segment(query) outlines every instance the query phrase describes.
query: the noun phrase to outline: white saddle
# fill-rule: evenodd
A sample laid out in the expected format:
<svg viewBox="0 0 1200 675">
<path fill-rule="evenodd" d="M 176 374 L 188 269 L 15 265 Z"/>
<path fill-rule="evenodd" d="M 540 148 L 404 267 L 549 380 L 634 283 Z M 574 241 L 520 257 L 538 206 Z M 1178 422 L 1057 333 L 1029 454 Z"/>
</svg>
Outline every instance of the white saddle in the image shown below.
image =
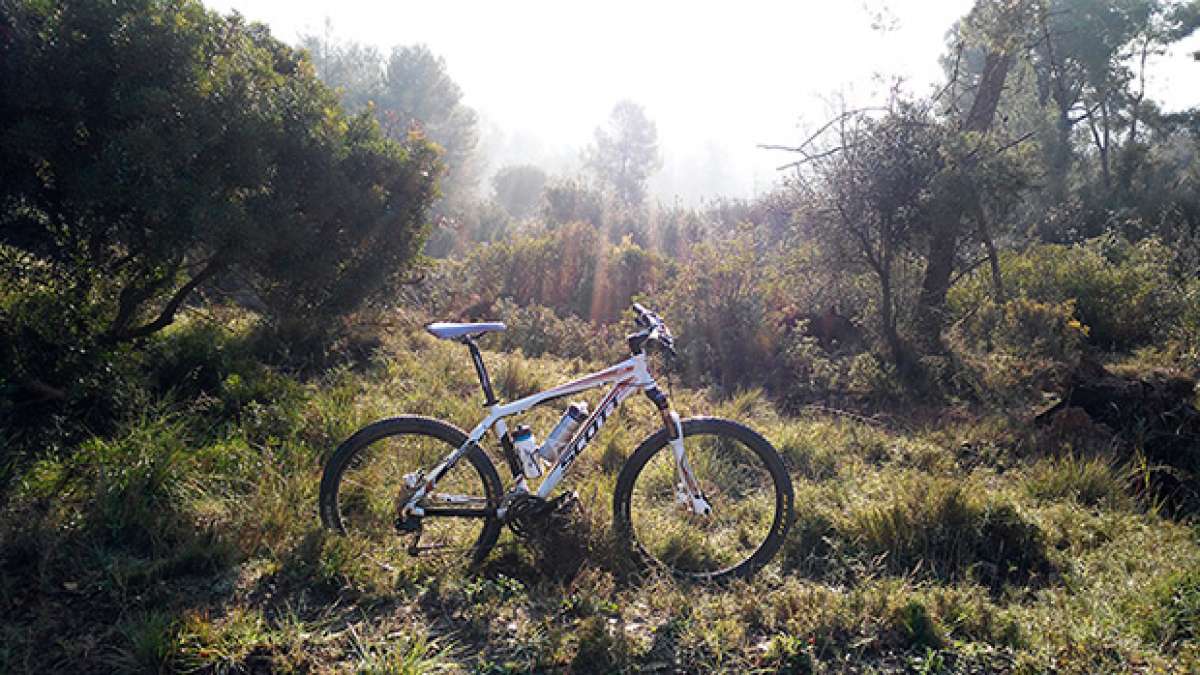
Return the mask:
<svg viewBox="0 0 1200 675">
<path fill-rule="evenodd" d="M 466 336 L 472 336 L 492 332 L 504 331 L 507 327 L 503 322 L 464 323 L 434 322 L 425 326 L 429 333 L 440 339 L 456 339 Z"/>
</svg>

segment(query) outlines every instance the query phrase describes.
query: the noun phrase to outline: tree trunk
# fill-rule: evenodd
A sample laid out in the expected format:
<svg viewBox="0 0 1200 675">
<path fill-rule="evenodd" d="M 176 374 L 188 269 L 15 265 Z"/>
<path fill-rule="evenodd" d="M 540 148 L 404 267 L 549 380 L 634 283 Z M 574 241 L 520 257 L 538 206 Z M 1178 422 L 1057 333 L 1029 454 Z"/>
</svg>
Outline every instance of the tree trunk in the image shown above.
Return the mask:
<svg viewBox="0 0 1200 675">
<path fill-rule="evenodd" d="M 1055 126 L 1056 135 L 1053 146 L 1049 150 L 1049 159 L 1050 170 L 1047 179 L 1047 188 L 1053 203 L 1060 204 L 1066 201 L 1067 193 L 1067 175 L 1070 169 L 1072 152 L 1070 139 L 1072 127 L 1068 109 L 1060 106 Z"/>
<path fill-rule="evenodd" d="M 941 340 L 946 295 L 949 289 L 963 222 L 967 213 L 951 211 L 934 223 L 929 234 L 929 244 L 924 275 L 916 312 L 917 340 L 925 353 L 939 353 L 944 350 Z M 989 50 L 976 95 L 963 126 L 965 132 L 985 133 L 991 128 L 1012 60 L 1011 54 Z"/>
<path fill-rule="evenodd" d="M 897 330 L 894 303 L 890 273 L 880 273 L 880 308 L 881 330 L 885 342 L 889 350 L 893 362 L 903 373 L 908 362 L 904 349 Z"/>
</svg>

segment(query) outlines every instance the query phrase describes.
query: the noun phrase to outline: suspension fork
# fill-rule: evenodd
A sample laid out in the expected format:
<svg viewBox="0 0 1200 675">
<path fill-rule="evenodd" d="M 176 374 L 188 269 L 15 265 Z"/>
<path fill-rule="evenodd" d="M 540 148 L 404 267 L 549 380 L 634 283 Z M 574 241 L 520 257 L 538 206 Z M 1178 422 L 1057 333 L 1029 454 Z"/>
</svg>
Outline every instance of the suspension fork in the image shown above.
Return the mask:
<svg viewBox="0 0 1200 675">
<path fill-rule="evenodd" d="M 692 470 L 685 451 L 681 418 L 677 412 L 671 409 L 667 396 L 654 385 L 646 389 L 646 394 L 657 407 L 669 436 L 669 441 L 676 470 L 677 482 L 676 491 L 677 499 L 694 514 L 705 516 L 711 515 L 712 509 Z"/>
</svg>

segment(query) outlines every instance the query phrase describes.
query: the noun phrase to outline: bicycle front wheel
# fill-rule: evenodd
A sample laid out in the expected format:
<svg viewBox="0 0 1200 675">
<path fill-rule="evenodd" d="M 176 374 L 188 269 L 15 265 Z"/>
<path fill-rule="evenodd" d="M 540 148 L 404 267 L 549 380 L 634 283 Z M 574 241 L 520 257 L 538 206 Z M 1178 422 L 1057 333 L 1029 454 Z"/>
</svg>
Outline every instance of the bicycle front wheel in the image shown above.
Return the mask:
<svg viewBox="0 0 1200 675">
<path fill-rule="evenodd" d="M 743 425 L 717 418 L 693 418 L 682 421 L 684 447 L 688 462 L 712 510 L 711 515 L 695 515 L 682 497 L 669 437 L 665 428 L 649 437 L 636 449 L 619 474 L 614 500 L 614 525 L 618 534 L 647 564 L 664 568 L 681 577 L 704 581 L 720 581 L 735 577 L 749 577 L 771 560 L 782 544 L 792 521 L 793 487 L 778 453 L 764 437 Z"/>
<path fill-rule="evenodd" d="M 406 416 L 379 421 L 361 429 L 341 445 L 327 462 L 320 488 L 320 511 L 323 524 L 331 530 L 365 540 L 369 555 L 383 561 L 409 554 L 430 554 L 463 555 L 475 562 L 482 560 L 497 541 L 501 525 L 495 514 L 503 489 L 493 464 L 478 446 L 472 447 L 418 504 L 426 515 L 401 517 L 400 510 L 414 492 L 408 483 L 423 484 L 429 472 L 450 453 L 468 441 L 466 434 L 450 424 L 426 417 Z"/>
</svg>

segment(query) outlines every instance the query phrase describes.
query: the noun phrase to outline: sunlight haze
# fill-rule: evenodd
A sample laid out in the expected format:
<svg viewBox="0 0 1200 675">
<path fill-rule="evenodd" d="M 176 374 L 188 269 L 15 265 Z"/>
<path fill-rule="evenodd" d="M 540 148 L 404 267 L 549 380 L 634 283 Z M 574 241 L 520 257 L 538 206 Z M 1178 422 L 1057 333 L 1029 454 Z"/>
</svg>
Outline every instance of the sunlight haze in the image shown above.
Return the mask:
<svg viewBox="0 0 1200 675">
<path fill-rule="evenodd" d="M 690 202 L 715 193 L 748 197 L 766 190 L 779 176 L 777 168 L 788 156 L 756 148 L 759 143 L 792 144 L 828 116 L 835 95 L 854 101 L 876 100 L 887 82 L 903 77 L 912 93 L 925 93 L 944 76 L 937 59 L 945 50 L 945 33 L 972 5 L 966 0 L 822 3 L 614 2 L 591 4 L 524 0 L 504 3 L 387 3 L 365 0 L 205 0 L 210 7 L 267 23 L 278 37 L 294 44 L 303 35 L 324 33 L 373 45 L 387 53 L 393 46 L 424 43 L 446 59 L 450 73 L 464 91 L 464 101 L 481 114 L 481 148 L 490 158 L 490 171 L 509 163 L 532 162 L 554 172 L 572 172 L 579 167 L 579 155 L 617 100 L 628 98 L 640 103 L 657 123 L 664 166 L 651 183 L 660 200 Z M 1191 84 L 1200 68 L 1189 56 L 1200 44 L 1195 35 L 1161 57 L 1149 84 L 1152 95 L 1174 109 L 1197 104 Z M 709 185 L 692 185 L 696 167 L 703 167 Z"/>
</svg>

